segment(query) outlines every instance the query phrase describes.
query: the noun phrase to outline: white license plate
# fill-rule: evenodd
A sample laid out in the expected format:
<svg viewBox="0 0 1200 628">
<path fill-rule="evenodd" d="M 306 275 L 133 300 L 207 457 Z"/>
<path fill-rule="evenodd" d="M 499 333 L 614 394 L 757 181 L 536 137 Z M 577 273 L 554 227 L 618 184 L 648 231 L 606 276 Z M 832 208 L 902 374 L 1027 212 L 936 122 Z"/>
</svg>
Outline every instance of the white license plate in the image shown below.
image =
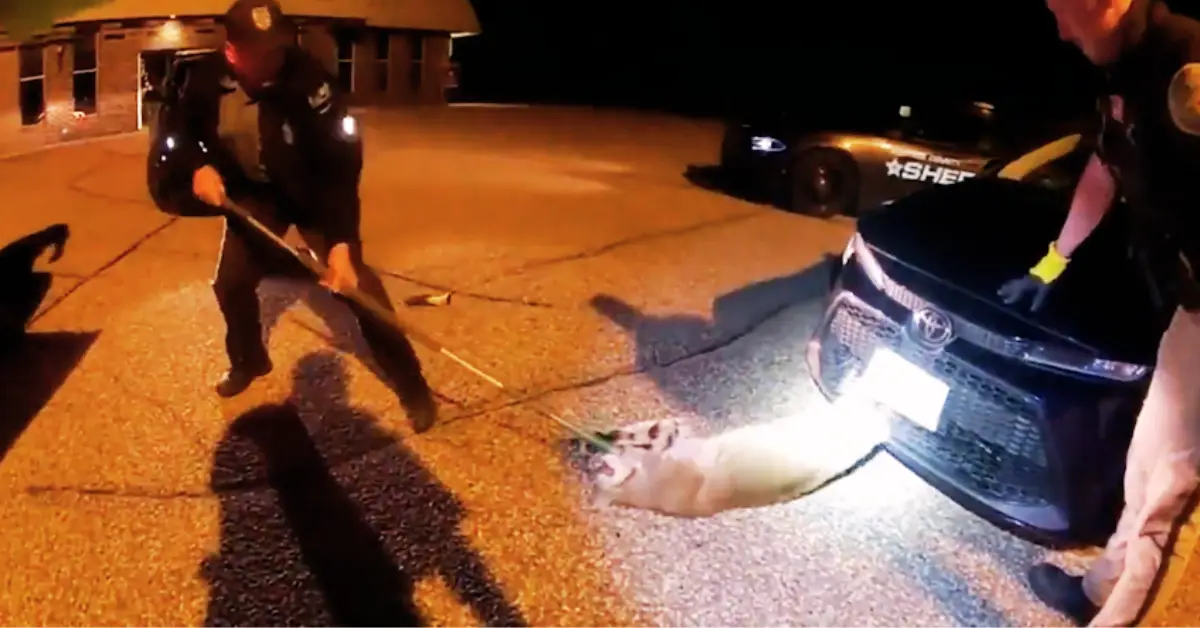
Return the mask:
<svg viewBox="0 0 1200 628">
<path fill-rule="evenodd" d="M 938 431 L 941 413 L 949 392 L 949 385 L 890 350 L 880 348 L 873 354 L 859 381 L 863 394 L 932 432 Z"/>
</svg>

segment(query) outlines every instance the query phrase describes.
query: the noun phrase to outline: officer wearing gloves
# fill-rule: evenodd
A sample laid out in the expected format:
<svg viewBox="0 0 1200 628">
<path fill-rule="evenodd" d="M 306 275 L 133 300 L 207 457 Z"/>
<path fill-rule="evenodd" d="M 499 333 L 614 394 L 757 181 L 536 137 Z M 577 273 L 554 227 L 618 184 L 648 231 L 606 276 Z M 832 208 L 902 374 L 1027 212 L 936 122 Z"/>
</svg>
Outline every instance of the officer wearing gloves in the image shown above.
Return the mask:
<svg viewBox="0 0 1200 628">
<path fill-rule="evenodd" d="M 152 151 L 150 179 L 153 196 L 163 210 L 182 215 L 216 215 L 228 197 L 251 212 L 261 222 L 281 235 L 295 225 L 312 250 L 325 260 L 329 271 L 321 283 L 336 293 L 358 286 L 385 308 L 393 308 L 380 278 L 363 262 L 358 189 L 364 153 L 355 118 L 349 115 L 343 95 L 321 63 L 296 45 L 296 33 L 275 0 L 236 0 L 224 17 L 227 41 L 223 49 L 193 63 L 177 102 L 166 111 L 162 144 Z M 213 287 L 227 327 L 225 346 L 231 365 L 215 388 L 221 397 L 235 396 L 273 368 L 264 342 L 256 287 L 267 270 L 269 253 L 236 218 L 227 219 Z M 394 386 L 418 433 L 434 423 L 435 405 L 411 344 L 364 313 L 357 318 L 374 358 Z"/>
<path fill-rule="evenodd" d="M 1050 565 L 1037 565 L 1029 573 L 1030 586 L 1040 599 L 1084 625 L 1123 626 L 1138 623 L 1158 596 L 1158 583 L 1189 557 L 1175 555 L 1173 545 L 1187 546 L 1197 532 L 1188 520 L 1196 510 L 1200 475 L 1200 290 L 1194 270 L 1200 262 L 1200 43 L 1200 23 L 1172 13 L 1158 0 L 1047 0 L 1063 38 L 1079 46 L 1087 57 L 1106 72 L 1110 94 L 1102 101 L 1103 127 L 1096 152 L 1084 170 L 1059 238 L 1049 245 L 1047 255 L 1023 277 L 1003 285 L 999 294 L 1010 306 L 1029 298 L 1034 310 L 1042 308 L 1057 278 L 1067 270 L 1071 256 L 1102 219 L 1118 194 L 1126 200 L 1138 233 L 1131 235 L 1140 246 L 1152 241 L 1158 253 L 1177 261 L 1174 270 L 1155 280 L 1173 292 L 1180 303 L 1160 343 L 1156 367 L 1131 441 L 1125 473 L 1125 505 L 1117 528 L 1101 556 L 1081 578 Z"/>
</svg>

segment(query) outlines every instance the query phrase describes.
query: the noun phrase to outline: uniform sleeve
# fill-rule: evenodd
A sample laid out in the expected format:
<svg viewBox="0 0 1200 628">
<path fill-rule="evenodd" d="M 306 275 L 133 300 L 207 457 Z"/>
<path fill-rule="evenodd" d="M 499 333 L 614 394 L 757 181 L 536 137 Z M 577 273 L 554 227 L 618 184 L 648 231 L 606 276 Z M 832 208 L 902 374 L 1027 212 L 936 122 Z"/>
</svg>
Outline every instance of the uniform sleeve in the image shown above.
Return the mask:
<svg viewBox="0 0 1200 628">
<path fill-rule="evenodd" d="M 363 147 L 357 119 L 349 113 L 346 96 L 317 61 L 310 59 L 304 82 L 305 92 L 303 102 L 298 103 L 308 136 L 303 143 L 310 172 L 314 181 L 313 192 L 316 214 L 330 243 L 357 243 L 360 238 L 360 208 L 359 185 L 363 162 Z"/>
<path fill-rule="evenodd" d="M 189 73 L 174 102 L 169 102 L 163 113 L 162 130 L 154 139 L 160 144 L 151 148 L 152 168 L 159 168 L 154 199 L 164 199 L 159 205 L 165 212 L 183 215 L 212 215 L 218 213 L 215 209 L 200 201 L 192 194 L 192 177 L 195 171 L 205 165 L 213 165 L 225 178 L 236 164 L 220 147 L 217 128 L 218 122 L 219 77 L 209 61 L 199 61 Z"/>
</svg>

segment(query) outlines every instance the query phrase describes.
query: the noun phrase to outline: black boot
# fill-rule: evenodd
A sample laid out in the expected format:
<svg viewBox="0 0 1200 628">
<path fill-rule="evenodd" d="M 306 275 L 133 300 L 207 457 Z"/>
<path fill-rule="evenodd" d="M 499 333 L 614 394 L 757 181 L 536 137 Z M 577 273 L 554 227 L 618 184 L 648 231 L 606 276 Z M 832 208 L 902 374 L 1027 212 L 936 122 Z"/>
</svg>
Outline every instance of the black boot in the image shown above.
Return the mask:
<svg viewBox="0 0 1200 628">
<path fill-rule="evenodd" d="M 1079 626 L 1086 626 L 1095 616 L 1099 610 L 1084 592 L 1082 584 L 1083 577 L 1072 576 L 1060 568 L 1047 563 L 1034 565 L 1028 572 L 1028 580 L 1030 588 L 1043 603 L 1054 610 L 1067 616 Z"/>
<path fill-rule="evenodd" d="M 244 362 L 236 363 L 224 374 L 215 386 L 216 393 L 223 398 L 230 398 L 241 394 L 257 379 L 270 373 L 273 367 L 269 359 L 248 363 Z"/>
<path fill-rule="evenodd" d="M 436 422 L 438 413 L 436 401 L 431 394 L 426 394 L 407 399 L 400 397 L 401 404 L 409 418 L 414 433 L 421 434 L 431 429 Z"/>
</svg>

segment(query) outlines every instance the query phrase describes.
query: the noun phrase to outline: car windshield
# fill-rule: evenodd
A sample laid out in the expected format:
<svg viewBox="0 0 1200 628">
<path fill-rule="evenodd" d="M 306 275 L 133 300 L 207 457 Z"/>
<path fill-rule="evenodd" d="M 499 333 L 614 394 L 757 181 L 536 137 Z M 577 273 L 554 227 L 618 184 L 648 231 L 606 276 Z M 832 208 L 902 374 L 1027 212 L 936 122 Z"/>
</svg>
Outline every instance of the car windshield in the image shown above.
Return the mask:
<svg viewBox="0 0 1200 628">
<path fill-rule="evenodd" d="M 986 103 L 941 103 L 900 107 L 902 132 L 907 136 L 921 141 L 989 152 L 995 148 L 995 126 L 992 107 Z"/>
</svg>

